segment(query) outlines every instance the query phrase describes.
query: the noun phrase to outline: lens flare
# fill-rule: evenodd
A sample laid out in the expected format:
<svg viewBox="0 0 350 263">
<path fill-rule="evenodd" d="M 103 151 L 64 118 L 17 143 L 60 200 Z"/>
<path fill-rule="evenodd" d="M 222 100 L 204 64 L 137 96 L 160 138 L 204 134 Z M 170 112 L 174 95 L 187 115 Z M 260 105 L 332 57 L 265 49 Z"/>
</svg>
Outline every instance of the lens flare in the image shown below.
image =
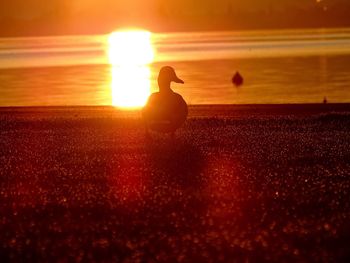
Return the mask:
<svg viewBox="0 0 350 263">
<path fill-rule="evenodd" d="M 114 32 L 110 34 L 109 41 L 109 59 L 111 64 L 114 65 L 125 66 L 146 65 L 153 62 L 154 56 L 154 52 L 151 39 L 151 33 L 147 31 L 122 31 L 120 32 Z"/>
<path fill-rule="evenodd" d="M 109 42 L 109 60 L 111 67 L 112 105 L 124 108 L 138 108 L 144 106 L 151 91 L 151 71 L 149 65 L 154 59 L 154 50 L 152 44 L 152 34 L 147 31 L 133 30 L 131 31 L 123 31 L 111 33 L 108 40 Z"/>
</svg>

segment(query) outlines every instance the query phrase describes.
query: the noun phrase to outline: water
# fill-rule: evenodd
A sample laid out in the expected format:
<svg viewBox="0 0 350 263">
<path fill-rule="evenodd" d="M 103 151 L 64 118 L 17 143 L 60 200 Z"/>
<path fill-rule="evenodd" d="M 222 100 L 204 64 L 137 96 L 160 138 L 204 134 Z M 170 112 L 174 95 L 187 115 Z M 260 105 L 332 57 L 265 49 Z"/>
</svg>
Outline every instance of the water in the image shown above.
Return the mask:
<svg viewBox="0 0 350 263">
<path fill-rule="evenodd" d="M 321 103 L 326 96 L 329 102 L 350 102 L 350 29 L 330 29 L 326 30 L 300 30 L 266 31 L 184 33 L 152 34 L 152 42 L 155 52 L 154 60 L 150 65 L 146 65 L 149 70 L 150 86 L 145 86 L 147 93 L 157 90 L 156 80 L 159 69 L 162 65 L 171 65 L 176 69 L 178 76 L 185 80 L 185 85 L 173 85 L 174 90 L 182 94 L 189 104 L 232 104 L 279 103 Z M 73 36 L 18 38 L 0 38 L 0 106 L 59 105 L 112 105 L 114 89 L 113 83 L 119 83 L 119 90 L 128 84 L 115 81 L 116 76 L 109 62 L 110 47 L 107 34 L 99 36 Z M 237 88 L 230 83 L 232 76 L 238 70 L 244 77 L 244 86 Z M 131 73 L 130 78 L 138 78 Z"/>
</svg>

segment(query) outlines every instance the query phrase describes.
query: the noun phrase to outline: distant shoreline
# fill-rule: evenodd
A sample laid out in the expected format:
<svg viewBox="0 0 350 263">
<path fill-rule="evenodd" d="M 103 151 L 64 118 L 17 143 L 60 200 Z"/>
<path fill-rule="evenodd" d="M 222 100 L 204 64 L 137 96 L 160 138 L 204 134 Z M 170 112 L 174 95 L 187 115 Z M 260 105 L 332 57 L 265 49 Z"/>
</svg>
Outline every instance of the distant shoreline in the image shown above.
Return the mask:
<svg viewBox="0 0 350 263">
<path fill-rule="evenodd" d="M 93 32 L 89 31 L 90 32 L 81 31 L 83 32 L 46 32 L 35 34 L 16 32 L 8 33 L 0 32 L 0 38 L 25 38 L 48 37 L 62 37 L 83 36 L 104 35 L 108 35 L 112 32 L 129 28 L 136 28 L 148 30 L 155 34 L 178 33 L 206 32 L 243 32 L 266 31 L 283 31 L 306 30 L 314 30 L 312 31 L 323 30 L 350 29 L 350 23 L 345 25 L 323 26 L 308 26 L 280 27 L 245 27 L 237 28 L 233 27 L 207 28 L 170 28 L 166 30 L 164 29 L 160 30 L 149 28 L 145 26 L 117 26 L 113 28 L 106 30 L 97 31 Z"/>
<path fill-rule="evenodd" d="M 279 28 L 273 27 L 240 28 L 236 28 L 224 27 L 215 29 L 213 28 L 201 28 L 181 29 L 183 28 L 164 30 L 155 30 L 149 29 L 153 33 L 157 34 L 176 33 L 181 33 L 204 32 L 243 32 L 266 31 L 283 31 L 306 30 L 311 30 L 315 31 L 320 30 L 329 30 L 346 29 L 350 29 L 350 23 L 349 25 L 329 26 L 317 26 L 313 27 L 309 26 L 305 27 L 283 27 Z M 64 33 L 60 32 L 36 34 L 18 34 L 17 32 L 12 34 L 3 34 L 0 31 L 0 38 L 25 38 L 48 37 L 60 37 L 83 36 L 104 35 L 108 35 L 114 31 L 121 30 L 124 28 L 132 28 L 134 27 L 121 27 L 123 26 L 112 29 L 103 31 L 95 32 L 68 32 Z M 146 27 L 136 27 L 134 28 L 146 29 Z"/>
<path fill-rule="evenodd" d="M 326 104 L 318 103 L 308 104 L 207 104 L 189 105 L 189 118 L 194 117 L 234 117 L 275 116 L 287 115 L 296 116 L 304 116 L 334 113 L 350 113 L 350 103 L 328 103 Z M 47 118 L 51 116 L 72 115 L 78 116 L 82 115 L 98 117 L 103 117 L 106 115 L 119 118 L 139 118 L 141 109 L 123 109 L 108 105 L 104 106 L 24 106 L 0 107 L 0 118 L 9 114 L 12 116 L 19 115 L 24 116 L 28 115 L 41 116 Z"/>
</svg>

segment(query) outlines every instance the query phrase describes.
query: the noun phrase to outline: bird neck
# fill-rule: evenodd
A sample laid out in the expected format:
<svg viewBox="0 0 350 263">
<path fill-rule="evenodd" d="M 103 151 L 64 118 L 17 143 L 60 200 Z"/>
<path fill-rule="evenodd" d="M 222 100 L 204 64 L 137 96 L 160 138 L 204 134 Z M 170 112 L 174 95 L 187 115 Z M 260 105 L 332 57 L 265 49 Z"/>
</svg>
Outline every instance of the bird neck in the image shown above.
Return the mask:
<svg viewBox="0 0 350 263">
<path fill-rule="evenodd" d="M 170 85 L 170 82 L 161 82 L 157 83 L 159 84 L 159 92 L 165 93 L 168 92 L 172 92 Z"/>
</svg>

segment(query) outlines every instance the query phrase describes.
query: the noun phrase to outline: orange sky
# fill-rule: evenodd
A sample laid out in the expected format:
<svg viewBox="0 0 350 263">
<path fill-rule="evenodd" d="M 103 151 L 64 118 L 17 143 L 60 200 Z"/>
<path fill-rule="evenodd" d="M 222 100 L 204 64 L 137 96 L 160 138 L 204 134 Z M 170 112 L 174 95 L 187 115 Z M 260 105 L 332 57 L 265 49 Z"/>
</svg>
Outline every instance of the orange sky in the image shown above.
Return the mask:
<svg viewBox="0 0 350 263">
<path fill-rule="evenodd" d="M 348 18 L 350 11 L 350 1 L 346 0 L 244 0 L 178 0 L 174 1 L 160 0 L 47 0 L 0 0 L 0 36 L 13 35 L 27 35 L 87 33 L 105 33 L 121 26 L 135 26 L 144 27 L 154 31 L 168 31 L 231 29 L 246 29 L 282 27 L 319 27 L 350 26 L 350 22 Z"/>
</svg>

